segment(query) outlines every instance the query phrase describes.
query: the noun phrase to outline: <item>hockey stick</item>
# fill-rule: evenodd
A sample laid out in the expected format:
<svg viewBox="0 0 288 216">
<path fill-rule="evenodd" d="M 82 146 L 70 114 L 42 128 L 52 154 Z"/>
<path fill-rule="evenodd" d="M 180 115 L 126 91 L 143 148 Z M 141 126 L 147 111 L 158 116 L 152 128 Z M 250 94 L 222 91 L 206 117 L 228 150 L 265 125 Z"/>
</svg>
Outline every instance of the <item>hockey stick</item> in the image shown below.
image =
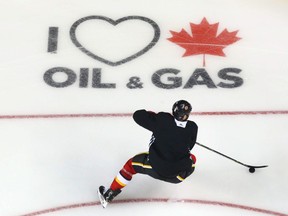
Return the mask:
<svg viewBox="0 0 288 216">
<path fill-rule="evenodd" d="M 196 143 L 196 144 L 211 151 L 220 155 L 237 163 L 244 166 L 249 168 L 249 172 L 252 173 L 254 173 L 256 168 L 264 168 L 269 166 L 267 165 L 255 166 L 246 164 L 239 161 L 224 154 L 208 147 L 204 145 L 197 142 Z"/>
</svg>

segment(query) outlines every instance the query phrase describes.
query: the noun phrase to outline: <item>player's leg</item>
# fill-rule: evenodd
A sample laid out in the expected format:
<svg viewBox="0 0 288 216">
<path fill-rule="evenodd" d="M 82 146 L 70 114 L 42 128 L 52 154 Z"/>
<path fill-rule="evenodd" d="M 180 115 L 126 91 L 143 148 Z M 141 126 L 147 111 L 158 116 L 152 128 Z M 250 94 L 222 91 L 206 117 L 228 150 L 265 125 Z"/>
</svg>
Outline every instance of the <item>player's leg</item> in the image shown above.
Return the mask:
<svg viewBox="0 0 288 216">
<path fill-rule="evenodd" d="M 171 183 L 180 183 L 183 181 L 193 173 L 195 169 L 196 158 L 195 155 L 191 154 L 191 156 L 190 156 L 193 162 L 191 168 L 187 170 L 180 172 L 177 176 L 171 177 L 167 177 L 159 175 L 158 173 L 154 171 L 151 165 L 149 160 L 149 156 L 148 151 L 147 153 L 143 153 L 135 156 L 132 158 L 132 163 L 134 170 L 138 173 L 145 174 L 150 176 L 156 179 Z"/>
<path fill-rule="evenodd" d="M 181 182 L 193 173 L 195 168 L 196 157 L 195 156 L 191 154 L 191 159 L 192 157 L 193 163 L 191 169 L 183 172 L 179 173 L 179 175 L 171 178 L 168 178 L 161 176 L 153 170 L 149 160 L 149 154 L 150 153 L 146 152 L 137 155 L 127 161 L 123 167 L 119 172 L 112 182 L 109 189 L 107 190 L 106 191 L 104 186 L 99 187 L 99 193 L 103 195 L 104 199 L 108 202 L 111 202 L 121 191 L 121 189 L 125 187 L 132 179 L 133 175 L 139 173 L 148 175 L 156 179 L 172 183 L 179 183 Z"/>
<path fill-rule="evenodd" d="M 114 179 L 110 186 L 110 189 L 115 190 L 121 189 L 127 185 L 132 179 L 133 175 L 137 173 L 136 172 L 133 167 L 132 164 L 132 158 L 125 163 L 125 164 Z"/>
<path fill-rule="evenodd" d="M 161 176 L 153 170 L 149 160 L 149 153 L 147 152 L 136 155 L 132 159 L 132 163 L 134 170 L 138 173 L 148 175 L 156 179 L 161 179 Z"/>
<path fill-rule="evenodd" d="M 123 167 L 119 172 L 112 182 L 108 190 L 106 190 L 104 186 L 100 186 L 98 192 L 99 193 L 102 195 L 106 202 L 107 202 L 105 206 L 115 198 L 121 191 L 121 189 L 125 187 L 131 180 L 133 175 L 136 174 L 136 173 L 132 165 L 132 158 L 128 160 Z"/>
</svg>

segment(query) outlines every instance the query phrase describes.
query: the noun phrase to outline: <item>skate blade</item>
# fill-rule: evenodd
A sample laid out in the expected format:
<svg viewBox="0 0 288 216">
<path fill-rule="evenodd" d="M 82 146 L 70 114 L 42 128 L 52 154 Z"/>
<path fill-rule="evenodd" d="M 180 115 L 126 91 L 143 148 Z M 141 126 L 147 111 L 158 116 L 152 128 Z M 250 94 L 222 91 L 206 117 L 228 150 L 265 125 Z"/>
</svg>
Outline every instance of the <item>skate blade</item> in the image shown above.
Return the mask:
<svg viewBox="0 0 288 216">
<path fill-rule="evenodd" d="M 105 199 L 103 195 L 104 194 L 101 194 L 100 190 L 99 192 L 99 188 L 98 191 L 97 191 L 100 202 L 103 208 L 106 208 L 108 204 L 108 203 Z"/>
</svg>

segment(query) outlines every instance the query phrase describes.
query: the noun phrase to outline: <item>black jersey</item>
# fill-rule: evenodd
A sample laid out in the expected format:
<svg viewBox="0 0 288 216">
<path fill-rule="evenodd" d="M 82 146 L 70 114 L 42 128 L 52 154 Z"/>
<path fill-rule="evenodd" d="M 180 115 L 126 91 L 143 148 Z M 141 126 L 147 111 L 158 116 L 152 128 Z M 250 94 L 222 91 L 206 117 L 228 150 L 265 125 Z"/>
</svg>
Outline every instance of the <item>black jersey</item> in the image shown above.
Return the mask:
<svg viewBox="0 0 288 216">
<path fill-rule="evenodd" d="M 193 163 L 190 157 L 190 150 L 194 147 L 197 137 L 198 127 L 196 123 L 188 120 L 185 127 L 177 126 L 176 122 L 174 118 L 171 114 L 163 112 L 158 113 L 158 114 L 144 110 L 138 110 L 132 115 L 136 123 L 152 132 L 151 144 L 149 150 L 149 159 L 152 167 L 158 174 L 166 177 L 170 177 L 178 175 L 182 171 L 190 171 Z"/>
</svg>

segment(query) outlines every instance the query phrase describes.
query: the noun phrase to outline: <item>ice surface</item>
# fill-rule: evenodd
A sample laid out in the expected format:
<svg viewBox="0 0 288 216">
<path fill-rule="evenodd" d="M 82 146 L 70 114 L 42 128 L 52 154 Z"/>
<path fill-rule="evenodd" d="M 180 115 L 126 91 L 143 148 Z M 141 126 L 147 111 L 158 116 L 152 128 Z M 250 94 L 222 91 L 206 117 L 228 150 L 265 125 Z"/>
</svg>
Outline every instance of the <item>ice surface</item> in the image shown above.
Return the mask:
<svg viewBox="0 0 288 216">
<path fill-rule="evenodd" d="M 111 118 L 65 119 L 1 120 L 1 131 L 6 131 L 1 136 L 1 186 L 1 207 L 2 215 L 17 215 L 45 209 L 81 203 L 98 201 L 96 191 L 99 184 L 109 185 L 118 171 L 129 158 L 136 154 L 147 150 L 150 133 L 139 127 L 129 118 Z M 129 203 L 111 205 L 104 211 L 98 206 L 66 210 L 67 214 L 73 215 L 88 214 L 100 211 L 104 214 L 112 215 L 124 206 L 129 206 L 129 210 L 136 208 L 143 216 L 148 207 L 156 211 L 162 206 L 167 213 L 172 211 L 179 213 L 180 209 L 194 211 L 199 215 L 204 211 L 210 212 L 218 211 L 228 215 L 235 210 L 235 215 L 242 214 L 243 209 L 227 209 L 223 206 L 200 205 L 196 203 L 187 203 L 179 205 L 172 200 L 186 199 L 223 202 L 282 212 L 286 211 L 288 189 L 287 185 L 288 175 L 285 169 L 287 158 L 285 154 L 287 135 L 286 131 L 288 116 L 280 115 L 272 116 L 256 116 L 238 117 L 221 116 L 217 117 L 197 116 L 193 117 L 200 127 L 198 141 L 229 155 L 241 161 L 255 165 L 269 164 L 268 168 L 256 170 L 255 174 L 250 174 L 247 168 L 243 167 L 216 154 L 196 146 L 194 150 L 197 157 L 197 167 L 195 173 L 188 179 L 181 184 L 175 185 L 158 181 L 142 175 L 135 176 L 132 181 L 116 199 L 120 200 L 142 198 L 148 199 L 159 198 L 169 198 L 173 202 Z M 55 215 L 66 215 L 61 210 Z M 144 214 L 139 210 L 144 206 Z M 254 211 L 246 214 L 256 215 Z M 271 126 L 277 129 L 271 131 Z"/>
<path fill-rule="evenodd" d="M 252 215 L 288 215 L 288 173 L 286 167 L 288 163 L 287 151 L 288 105 L 288 61 L 287 1 L 281 0 L 230 1 L 194 0 L 148 0 L 140 2 L 129 0 L 114 1 L 110 0 L 57 1 L 51 0 L 46 2 L 13 0 L 1 3 L 0 10 L 1 44 L 0 81 L 0 216 L 25 215 L 105 215 L 137 215 L 158 214 L 173 215 L 178 214 L 205 215 Z M 137 109 L 144 108 L 149 110 L 170 112 L 173 103 L 183 97 L 192 103 L 194 114 L 189 118 L 199 125 L 198 142 L 224 153 L 242 162 L 254 165 L 269 165 L 268 169 L 258 169 L 253 175 L 244 167 L 196 145 L 193 152 L 197 157 L 197 165 L 194 174 L 179 185 L 162 182 L 143 175 L 136 175 L 131 182 L 107 209 L 103 210 L 97 199 L 97 187 L 102 184 L 109 186 L 114 177 L 128 159 L 138 153 L 147 151 L 151 133 L 135 124 L 130 114 Z M 129 16 L 142 16 L 151 19 L 159 26 L 161 35 L 156 45 L 144 54 L 133 60 L 118 66 L 111 66 L 94 59 L 80 51 L 72 42 L 69 35 L 70 27 L 79 19 L 92 15 L 105 16 L 115 20 Z M 219 32 L 226 28 L 230 31 L 236 31 L 241 40 L 224 49 L 226 57 L 207 55 L 205 69 L 215 83 L 226 82 L 217 75 L 224 68 L 241 68 L 240 76 L 244 84 L 238 88 L 227 89 L 218 87 L 211 89 L 204 85 L 186 89 L 182 88 L 196 69 L 203 68 L 201 55 L 182 58 L 184 50 L 166 39 L 171 37 L 170 30 L 178 32 L 183 28 L 189 31 L 189 23 L 200 23 L 204 16 L 211 23 L 219 23 Z M 135 28 L 132 23 L 120 24 L 113 35 L 113 26 L 95 21 L 84 24 L 77 34 L 78 39 L 96 53 L 112 60 L 126 57 L 144 47 L 152 38 L 153 30 L 146 22 L 142 29 L 140 20 Z M 76 82 L 64 88 L 55 88 L 44 82 L 44 73 L 55 67 L 67 68 L 76 74 Z M 174 89 L 158 88 L 150 79 L 157 70 L 171 68 L 181 71 L 176 75 L 182 79 L 182 86 Z M 48 29 L 53 26 L 59 28 L 57 53 L 47 53 Z M 101 83 L 115 84 L 115 88 L 92 87 L 92 68 L 102 72 Z M 134 89 L 126 85 L 132 77 L 138 77 L 144 85 Z M 80 73 L 87 69 L 89 73 L 87 87 L 78 87 L 88 77 L 80 79 Z M 106 37 L 114 40 L 112 51 L 107 50 L 110 44 L 105 44 L 105 31 L 112 33 Z M 68 75 L 61 73 L 54 76 L 56 82 L 64 82 Z M 135 36 L 124 36 L 131 29 L 138 32 Z M 164 75 L 162 82 L 170 83 Z M 285 111 L 280 114 L 272 114 L 280 110 Z M 203 115 L 207 112 L 214 115 Z M 122 52 L 123 46 L 128 48 Z"/>
</svg>

